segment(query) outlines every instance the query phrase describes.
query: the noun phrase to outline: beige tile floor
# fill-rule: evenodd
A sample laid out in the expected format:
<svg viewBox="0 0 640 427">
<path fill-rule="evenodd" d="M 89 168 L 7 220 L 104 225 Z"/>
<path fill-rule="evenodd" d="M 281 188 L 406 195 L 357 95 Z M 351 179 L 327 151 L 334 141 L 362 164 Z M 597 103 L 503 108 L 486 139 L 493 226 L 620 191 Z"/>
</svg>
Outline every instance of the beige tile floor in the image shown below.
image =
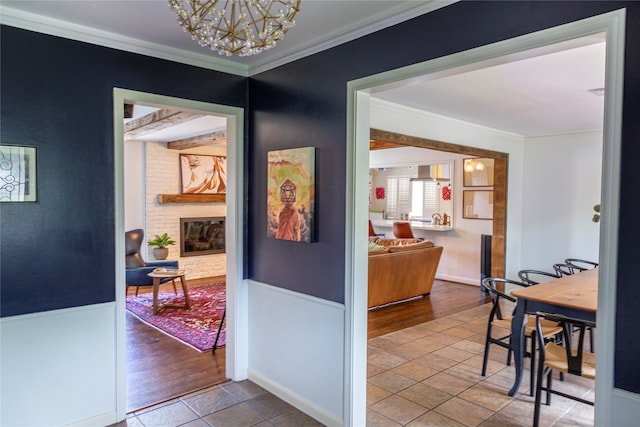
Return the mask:
<svg viewBox="0 0 640 427">
<path fill-rule="evenodd" d="M 213 426 L 234 427 L 254 426 L 259 427 L 314 427 L 323 425 L 250 381 L 225 383 L 129 414 L 126 420 L 114 426 L 121 427 L 175 427 L 179 426 L 190 427 L 209 427 Z"/>
<path fill-rule="evenodd" d="M 529 376 L 528 363 L 519 393 L 511 398 L 507 394 L 513 383 L 514 366 L 506 367 L 506 350 L 491 345 L 487 376 L 481 377 L 481 372 L 487 316 L 491 308 L 489 304 L 369 340 L 368 355 L 367 427 L 388 427 L 407 426 L 411 427 L 514 426 L 532 426 L 534 401 L 529 395 Z M 594 408 L 559 396 L 552 396 L 551 406 L 542 405 L 540 426 L 593 426 Z M 567 375 L 564 382 L 554 380 L 554 388 L 594 400 L 594 381 Z"/>
<path fill-rule="evenodd" d="M 506 395 L 513 382 L 514 368 L 506 366 L 506 351 L 493 345 L 486 377 L 480 376 L 486 321 L 490 308 L 488 304 L 369 340 L 368 355 L 367 427 L 388 427 L 407 426 L 411 427 L 514 426 L 531 426 L 533 417 L 533 398 L 528 395 L 529 385 L 527 369 L 519 393 L 513 397 Z M 172 426 L 207 427 L 211 426 L 234 427 L 252 426 L 267 427 L 285 426 L 298 427 L 323 425 L 249 381 L 226 383 L 130 414 L 126 421 L 116 425 L 129 427 Z M 542 405 L 541 426 L 567 427 L 593 426 L 594 408 L 554 395 L 551 406 Z M 594 382 L 567 374 L 564 382 L 555 381 L 555 387 L 570 393 L 594 398 Z"/>
</svg>

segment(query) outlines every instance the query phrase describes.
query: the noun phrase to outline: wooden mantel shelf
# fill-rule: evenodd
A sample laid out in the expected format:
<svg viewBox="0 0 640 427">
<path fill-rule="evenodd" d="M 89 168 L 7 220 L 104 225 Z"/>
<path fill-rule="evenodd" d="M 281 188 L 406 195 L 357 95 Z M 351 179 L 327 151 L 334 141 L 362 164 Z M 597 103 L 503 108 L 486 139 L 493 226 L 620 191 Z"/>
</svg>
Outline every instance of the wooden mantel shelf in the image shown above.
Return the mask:
<svg viewBox="0 0 640 427">
<path fill-rule="evenodd" d="M 226 194 L 158 194 L 158 201 L 160 204 L 175 203 L 222 203 L 226 202 Z"/>
</svg>

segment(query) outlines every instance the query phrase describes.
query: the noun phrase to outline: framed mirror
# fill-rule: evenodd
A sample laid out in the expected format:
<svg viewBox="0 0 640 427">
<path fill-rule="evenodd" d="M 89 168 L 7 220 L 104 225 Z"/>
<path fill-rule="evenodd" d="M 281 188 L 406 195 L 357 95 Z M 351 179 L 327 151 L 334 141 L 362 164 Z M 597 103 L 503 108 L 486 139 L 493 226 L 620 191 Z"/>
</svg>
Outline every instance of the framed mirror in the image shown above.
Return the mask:
<svg viewBox="0 0 640 427">
<path fill-rule="evenodd" d="M 463 161 L 463 183 L 464 187 L 473 187 L 494 186 L 494 159 L 490 158 L 465 158 Z"/>
<path fill-rule="evenodd" d="M 463 190 L 463 210 L 462 217 L 466 219 L 476 219 L 493 220 L 493 208 L 494 204 L 493 197 L 493 190 Z"/>
</svg>

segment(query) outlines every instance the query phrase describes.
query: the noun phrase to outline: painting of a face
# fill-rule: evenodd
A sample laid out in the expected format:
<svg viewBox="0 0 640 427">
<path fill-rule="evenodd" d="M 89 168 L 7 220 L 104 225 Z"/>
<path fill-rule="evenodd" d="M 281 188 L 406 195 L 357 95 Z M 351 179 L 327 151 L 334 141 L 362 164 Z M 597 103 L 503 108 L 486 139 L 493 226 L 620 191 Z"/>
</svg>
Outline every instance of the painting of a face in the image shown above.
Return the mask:
<svg viewBox="0 0 640 427">
<path fill-rule="evenodd" d="M 268 172 L 267 187 L 268 209 L 267 215 L 268 219 L 267 236 L 278 239 L 305 242 L 313 242 L 313 224 L 315 205 L 315 148 L 311 147 L 273 151 L 268 153 Z"/>
</svg>

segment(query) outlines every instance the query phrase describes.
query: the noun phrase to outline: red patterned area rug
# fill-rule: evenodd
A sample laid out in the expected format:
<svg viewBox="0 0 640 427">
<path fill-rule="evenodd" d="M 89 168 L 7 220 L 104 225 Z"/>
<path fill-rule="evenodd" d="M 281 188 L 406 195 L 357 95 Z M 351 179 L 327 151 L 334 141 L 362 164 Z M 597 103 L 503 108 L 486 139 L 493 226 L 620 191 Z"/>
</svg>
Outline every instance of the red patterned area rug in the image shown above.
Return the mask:
<svg viewBox="0 0 640 427">
<path fill-rule="evenodd" d="M 188 290 L 191 308 L 164 308 L 157 315 L 153 315 L 153 292 L 126 296 L 126 309 L 145 323 L 186 344 L 202 352 L 210 351 L 213 346 L 226 304 L 226 283 L 217 283 L 192 288 Z M 172 289 L 160 292 L 158 298 L 159 305 L 166 303 L 185 304 L 180 285 L 177 297 Z M 216 347 L 224 347 L 226 342 L 226 318 Z"/>
</svg>

